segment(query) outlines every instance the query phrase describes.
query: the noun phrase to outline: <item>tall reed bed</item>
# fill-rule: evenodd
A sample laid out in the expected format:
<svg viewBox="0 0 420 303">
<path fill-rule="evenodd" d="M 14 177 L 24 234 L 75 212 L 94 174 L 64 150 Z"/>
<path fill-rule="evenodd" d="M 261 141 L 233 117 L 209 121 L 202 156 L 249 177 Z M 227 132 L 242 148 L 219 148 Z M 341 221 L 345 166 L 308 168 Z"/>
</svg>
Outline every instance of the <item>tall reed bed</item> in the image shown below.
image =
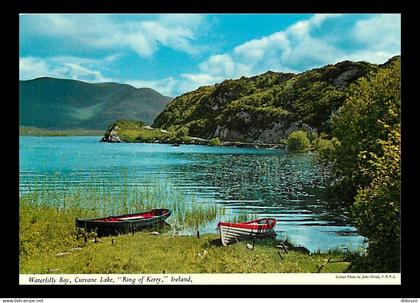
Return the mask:
<svg viewBox="0 0 420 303">
<path fill-rule="evenodd" d="M 231 221 L 235 223 L 237 223 L 249 221 L 257 219 L 257 215 L 248 213 L 243 209 L 240 209 L 239 212 L 236 213 L 232 216 Z"/>
<path fill-rule="evenodd" d="M 73 213 L 79 217 L 88 216 L 104 216 L 145 211 L 154 208 L 168 208 L 174 213 L 166 220 L 176 232 L 185 229 L 198 229 L 208 223 L 214 221 L 225 214 L 225 208 L 199 199 L 194 195 L 186 194 L 158 178 L 152 181 L 139 178 L 134 179 L 125 172 L 120 178 L 108 180 L 97 176 L 92 177 L 88 180 L 73 181 L 68 183 L 59 176 L 37 177 L 21 195 L 20 200 L 25 206 L 39 208 L 45 207 L 52 208 L 59 212 Z"/>
</svg>

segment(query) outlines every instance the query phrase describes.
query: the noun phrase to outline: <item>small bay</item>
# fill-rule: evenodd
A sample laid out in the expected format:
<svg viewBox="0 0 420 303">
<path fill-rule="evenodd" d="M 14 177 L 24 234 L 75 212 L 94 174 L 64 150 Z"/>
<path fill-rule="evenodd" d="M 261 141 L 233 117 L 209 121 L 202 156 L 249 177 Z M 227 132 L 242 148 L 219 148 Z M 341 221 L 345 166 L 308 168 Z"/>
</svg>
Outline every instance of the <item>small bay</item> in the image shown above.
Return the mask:
<svg viewBox="0 0 420 303">
<path fill-rule="evenodd" d="M 168 144 L 126 143 L 111 144 L 99 142 L 100 137 L 29 137 L 21 136 L 19 144 L 19 160 L 20 164 L 19 187 L 21 195 L 29 192 L 41 182 L 45 190 L 66 191 L 76 188 L 93 186 L 110 188 L 113 193 L 132 188 L 140 189 L 157 184 L 181 192 L 190 203 L 207 203 L 225 206 L 228 215 L 243 213 L 259 217 L 273 217 L 278 220 L 276 231 L 280 238 L 287 238 L 294 243 L 305 247 L 312 251 L 333 249 L 346 247 L 351 250 L 357 249 L 363 245 L 364 238 L 360 236 L 345 213 L 331 210 L 321 196 L 326 184 L 326 172 L 314 162 L 314 155 L 310 153 L 290 155 L 283 149 L 263 149 L 190 145 L 172 146 Z M 216 232 L 215 221 L 200 229 L 201 232 Z"/>
</svg>

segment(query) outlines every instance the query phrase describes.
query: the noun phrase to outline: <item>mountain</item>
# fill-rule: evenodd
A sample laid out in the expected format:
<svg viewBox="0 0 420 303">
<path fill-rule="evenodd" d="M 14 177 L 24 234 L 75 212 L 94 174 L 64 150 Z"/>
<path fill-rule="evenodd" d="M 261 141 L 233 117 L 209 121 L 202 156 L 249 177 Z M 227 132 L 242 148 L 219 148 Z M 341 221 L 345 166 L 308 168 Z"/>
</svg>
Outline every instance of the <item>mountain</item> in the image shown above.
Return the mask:
<svg viewBox="0 0 420 303">
<path fill-rule="evenodd" d="M 217 136 L 223 141 L 265 143 L 277 143 L 286 138 L 294 130 L 303 129 L 309 132 L 315 131 L 330 133 L 330 116 L 335 113 L 345 100 L 347 88 L 358 79 L 369 74 L 373 73 L 386 66 L 393 60 L 400 60 L 399 55 L 382 65 L 378 65 L 365 62 L 344 61 L 333 65 L 329 65 L 297 74 L 287 73 L 280 73 L 269 71 L 260 75 L 248 78 L 244 77 L 234 80 L 229 79 L 212 86 L 204 86 L 175 98 L 166 106 L 164 111 L 156 118 L 152 126 L 160 128 L 176 130 L 182 127 L 187 129 L 189 135 L 209 139 Z"/>
<path fill-rule="evenodd" d="M 54 129 L 106 129 L 109 124 L 118 119 L 126 119 L 141 120 L 150 125 L 154 118 L 162 111 L 164 107 L 172 98 L 164 96 L 149 88 L 135 88 L 127 84 L 109 83 L 87 83 L 81 81 L 43 77 L 19 82 L 19 113 L 20 125 Z"/>
</svg>

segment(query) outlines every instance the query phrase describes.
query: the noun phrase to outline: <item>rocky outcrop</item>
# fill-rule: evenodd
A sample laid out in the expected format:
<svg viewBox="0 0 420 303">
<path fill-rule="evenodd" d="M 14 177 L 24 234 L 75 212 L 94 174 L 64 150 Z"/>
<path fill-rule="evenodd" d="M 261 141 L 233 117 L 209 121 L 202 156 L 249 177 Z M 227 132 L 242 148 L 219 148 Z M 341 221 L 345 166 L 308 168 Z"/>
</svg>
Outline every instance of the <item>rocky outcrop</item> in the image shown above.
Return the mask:
<svg viewBox="0 0 420 303">
<path fill-rule="evenodd" d="M 313 69 L 297 74 L 269 72 L 249 78 L 229 79 L 211 86 L 204 86 L 175 98 L 155 120 L 152 127 L 168 129 L 184 127 L 188 129 L 188 135 L 209 139 L 217 137 L 222 141 L 235 142 L 277 144 L 287 138 L 290 133 L 296 130 L 304 130 L 308 132 L 322 132 L 329 133 L 331 129 L 331 117 L 344 103 L 349 86 L 360 78 L 379 71 L 383 66 L 366 62 L 343 61 L 335 64 Z M 398 56 L 390 60 L 399 60 Z"/>
<path fill-rule="evenodd" d="M 260 144 L 277 144 L 283 140 L 287 139 L 290 133 L 297 130 L 304 130 L 309 133 L 314 132 L 318 132 L 318 129 L 301 122 L 296 122 L 280 121 L 273 124 L 268 127 L 262 128 L 250 127 L 244 133 L 236 129 L 231 129 L 227 126 L 222 126 L 218 125 L 214 133 L 213 137 L 219 137 L 220 140 L 225 141 L 238 142 L 242 142 Z"/>
<path fill-rule="evenodd" d="M 137 121 L 117 121 L 109 126 L 105 134 L 101 140 L 101 142 L 117 143 L 121 142 L 132 143 L 148 143 L 171 144 L 174 146 L 179 146 L 182 144 L 205 145 L 212 145 L 211 140 L 198 137 L 185 136 L 181 137 L 176 137 L 175 134 L 163 129 L 158 129 L 148 126 L 140 126 Z M 253 138 L 250 139 L 247 134 L 243 134 L 238 131 L 228 129 L 219 126 L 216 130 L 220 131 L 218 135 L 224 139 L 220 141 L 220 146 L 257 148 L 266 148 L 270 149 L 283 148 L 284 144 L 276 141 L 271 138 L 266 140 L 258 139 L 262 134 L 264 137 L 265 131 L 261 133 L 261 129 L 254 128 L 252 132 L 257 140 Z M 156 131 L 169 136 L 154 137 L 148 136 L 141 138 L 141 134 L 145 135 L 145 132 L 156 132 Z M 128 129 L 135 132 L 136 129 L 138 132 L 139 137 L 129 138 L 126 134 Z M 298 127 L 302 128 L 302 125 L 292 124 L 289 130 L 290 131 Z M 282 125 L 275 125 L 274 130 L 276 131 Z"/>
<path fill-rule="evenodd" d="M 342 73 L 333 81 L 333 85 L 340 89 L 341 90 L 345 90 L 350 82 L 351 80 L 356 78 L 360 75 L 360 71 L 356 69 L 352 69 Z"/>
<path fill-rule="evenodd" d="M 123 141 L 119 138 L 117 130 L 118 130 L 119 126 L 114 124 L 112 124 L 107 130 L 104 136 L 101 140 L 101 142 L 115 143 L 119 143 Z"/>
</svg>

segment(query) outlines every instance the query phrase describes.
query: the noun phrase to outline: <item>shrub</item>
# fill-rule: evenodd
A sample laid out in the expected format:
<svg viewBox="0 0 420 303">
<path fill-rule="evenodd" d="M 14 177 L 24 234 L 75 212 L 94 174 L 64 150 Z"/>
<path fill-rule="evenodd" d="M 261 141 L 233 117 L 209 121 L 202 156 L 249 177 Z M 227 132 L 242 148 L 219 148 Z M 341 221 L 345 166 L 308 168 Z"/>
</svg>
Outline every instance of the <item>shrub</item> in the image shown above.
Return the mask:
<svg viewBox="0 0 420 303">
<path fill-rule="evenodd" d="M 314 143 L 315 143 L 315 150 L 317 151 L 318 155 L 318 160 L 333 160 L 334 158 L 334 153 L 339 143 L 338 139 L 334 137 L 330 140 L 321 138 L 317 138 Z"/>
<path fill-rule="evenodd" d="M 308 137 L 312 145 L 318 138 L 318 134 L 317 131 L 312 131 L 308 133 Z"/>
<path fill-rule="evenodd" d="M 185 127 L 180 127 L 176 132 L 176 137 L 179 138 L 184 138 L 184 137 L 188 136 L 188 132 L 189 132 L 188 128 L 184 126 Z"/>
<path fill-rule="evenodd" d="M 333 169 L 336 179 L 333 192 L 341 194 L 340 199 L 348 203 L 352 211 L 353 219 L 361 235 L 367 237 L 369 245 L 367 255 L 358 267 L 365 272 L 398 272 L 400 268 L 400 254 L 399 250 L 400 238 L 400 155 L 401 95 L 400 61 L 396 59 L 381 70 L 367 78 L 363 78 L 350 88 L 348 98 L 344 104 L 338 111 L 332 122 L 334 133 L 342 143 L 336 149 Z"/>
<path fill-rule="evenodd" d="M 209 142 L 208 145 L 213 146 L 217 146 L 221 145 L 221 142 L 219 138 L 218 137 L 214 137 L 216 138 L 212 138 Z"/>
<path fill-rule="evenodd" d="M 370 153 L 369 167 L 363 172 L 373 180 L 368 186 L 358 191 L 352 208 L 352 212 L 360 232 L 369 239 L 368 255 L 365 261 L 366 270 L 373 272 L 377 271 L 384 272 L 399 272 L 400 268 L 400 198 L 401 184 L 400 161 L 400 131 L 391 129 L 387 140 L 379 140 L 378 142 L 381 146 L 382 151 L 378 153 Z"/>
<path fill-rule="evenodd" d="M 369 166 L 370 152 L 378 153 L 382 151 L 377 139 L 387 140 L 388 130 L 383 127 L 382 122 L 394 128 L 400 123 L 400 108 L 401 104 L 400 87 L 400 65 L 399 60 L 367 78 L 362 78 L 349 88 L 348 96 L 344 104 L 337 112 L 332 119 L 333 135 L 337 137 L 341 143 L 336 152 L 336 156 L 334 168 L 338 181 L 337 185 L 344 194 L 342 198 L 349 206 L 353 203 L 358 190 L 368 186 L 372 180 L 369 175 L 363 174 L 363 169 Z M 368 152 L 365 157 L 359 157 L 360 153 Z"/>
<path fill-rule="evenodd" d="M 287 147 L 288 151 L 293 152 L 304 152 L 309 150 L 311 145 L 309 140 L 305 131 L 293 131 L 289 136 L 287 142 Z"/>
</svg>

